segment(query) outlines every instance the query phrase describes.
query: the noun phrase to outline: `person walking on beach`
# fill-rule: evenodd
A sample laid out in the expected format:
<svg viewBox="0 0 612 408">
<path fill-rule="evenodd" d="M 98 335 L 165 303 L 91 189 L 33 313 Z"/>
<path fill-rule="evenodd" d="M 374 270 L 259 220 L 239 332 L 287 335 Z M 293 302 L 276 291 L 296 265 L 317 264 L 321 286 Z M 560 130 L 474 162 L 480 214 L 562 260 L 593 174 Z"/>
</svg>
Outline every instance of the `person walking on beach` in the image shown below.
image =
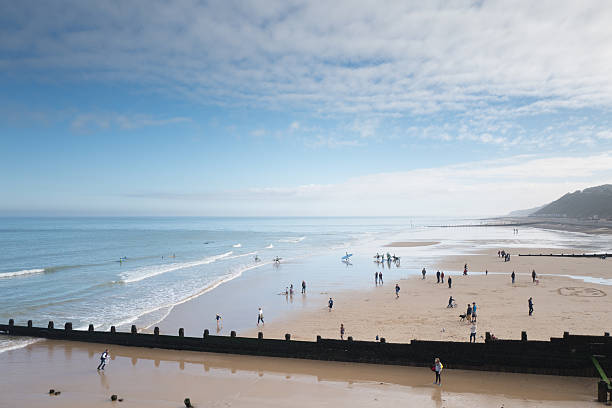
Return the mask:
<svg viewBox="0 0 612 408">
<path fill-rule="evenodd" d="M 514 270 L 511 275 L 512 283 L 513 285 L 515 282 L 515 275 L 516 277 Z"/>
<path fill-rule="evenodd" d="M 377 286 L 379 278 L 379 274 L 377 270 L 375 273 L 375 283 Z"/>
<path fill-rule="evenodd" d="M 441 274 L 439 270 L 438 270 L 436 274 L 437 279 L 437 283 L 440 283 L 440 278 Z"/>
<path fill-rule="evenodd" d="M 263 311 L 261 307 L 259 307 L 258 315 L 258 319 L 257 324 L 259 327 L 259 323 L 265 324 L 264 322 Z"/>
<path fill-rule="evenodd" d="M 345 329 L 342 323 L 341 322 L 340 331 L 340 335 L 342 341 L 345 333 Z"/>
<path fill-rule="evenodd" d="M 452 288 L 452 277 L 449 276 L 447 281 L 448 283 L 448 287 L 449 289 Z"/>
<path fill-rule="evenodd" d="M 216 318 L 217 332 L 220 330 L 221 320 L 222 319 L 220 315 L 218 314 L 216 314 Z"/>
<path fill-rule="evenodd" d="M 535 270 L 533 270 L 532 273 L 532 282 L 535 283 L 536 279 L 536 275 L 537 277 Z"/>
<path fill-rule="evenodd" d="M 399 298 L 400 287 L 399 284 L 396 284 L 395 287 L 396 299 Z"/>
<path fill-rule="evenodd" d="M 382 271 L 380 272 L 379 273 L 379 284 L 383 284 L 383 275 Z"/>
<path fill-rule="evenodd" d="M 474 301 L 472 304 L 472 322 L 476 322 L 477 316 L 477 307 Z"/>
<path fill-rule="evenodd" d="M 441 372 L 443 368 L 443 364 L 441 362 L 439 358 L 435 358 L 434 367 L 433 366 L 435 373 L 435 379 L 434 384 L 440 385 L 441 387 Z"/>
<path fill-rule="evenodd" d="M 534 310 L 533 305 L 533 301 L 531 296 L 528 301 L 529 311 L 529 316 L 532 316 L 532 314 Z"/>
<path fill-rule="evenodd" d="M 306 293 L 306 282 L 304 281 L 302 281 L 302 286 L 301 284 L 302 290 L 301 288 L 301 293 L 304 294 Z"/>
<path fill-rule="evenodd" d="M 97 366 L 97 370 L 104 370 L 108 356 L 108 349 L 104 349 L 106 350 L 101 354 L 100 359 L 100 363 L 98 367 Z"/>
<path fill-rule="evenodd" d="M 467 322 L 471 322 L 472 308 L 473 307 L 469 304 L 467 305 L 466 318 Z"/>
<path fill-rule="evenodd" d="M 328 306 L 330 313 L 333 307 L 333 303 L 334 303 L 332 298 L 330 297 L 328 302 Z"/>
<path fill-rule="evenodd" d="M 475 322 L 472 322 L 472 324 L 470 330 L 470 343 L 474 342 L 475 344 L 476 340 L 476 335 L 477 327 Z"/>
<path fill-rule="evenodd" d="M 423 278 L 421 279 L 425 279 L 426 274 L 426 270 L 424 267 L 422 270 L 422 274 Z"/>
<path fill-rule="evenodd" d="M 442 285 L 444 282 L 444 276 L 445 276 L 443 271 L 442 271 L 440 276 L 441 280 Z"/>
</svg>

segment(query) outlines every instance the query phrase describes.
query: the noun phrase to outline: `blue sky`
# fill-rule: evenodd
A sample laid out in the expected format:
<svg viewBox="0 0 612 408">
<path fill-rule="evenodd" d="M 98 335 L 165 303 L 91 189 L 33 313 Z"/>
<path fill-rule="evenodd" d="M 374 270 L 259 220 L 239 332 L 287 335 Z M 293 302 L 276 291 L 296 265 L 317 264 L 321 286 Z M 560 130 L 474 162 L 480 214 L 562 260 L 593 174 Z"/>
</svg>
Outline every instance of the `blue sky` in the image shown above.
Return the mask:
<svg viewBox="0 0 612 408">
<path fill-rule="evenodd" d="M 360 2 L 210 2 L 192 1 L 100 2 L 57 1 L 50 3 L 25 1 L 0 4 L 0 214 L 21 215 L 492 215 L 543 204 L 566 192 L 612 181 L 612 28 L 612 5 L 607 1 L 571 2 Z"/>
</svg>

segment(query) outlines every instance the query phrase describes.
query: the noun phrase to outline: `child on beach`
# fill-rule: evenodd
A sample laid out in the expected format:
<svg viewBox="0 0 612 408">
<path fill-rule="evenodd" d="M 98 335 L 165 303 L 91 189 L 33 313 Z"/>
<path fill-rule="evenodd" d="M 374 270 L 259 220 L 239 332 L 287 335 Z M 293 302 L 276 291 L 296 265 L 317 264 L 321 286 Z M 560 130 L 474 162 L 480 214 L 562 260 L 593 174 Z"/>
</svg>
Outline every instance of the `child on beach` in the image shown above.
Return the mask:
<svg viewBox="0 0 612 408">
<path fill-rule="evenodd" d="M 345 333 L 345 329 L 342 323 L 341 322 L 340 331 L 340 335 L 342 341 Z"/>
<path fill-rule="evenodd" d="M 261 307 L 259 307 L 258 315 L 258 319 L 257 324 L 259 327 L 259 323 L 265 324 L 264 322 L 263 311 Z"/>
<path fill-rule="evenodd" d="M 399 284 L 396 284 L 395 287 L 396 298 L 399 298 L 399 294 L 400 290 Z"/>
<path fill-rule="evenodd" d="M 332 298 L 330 297 L 328 302 L 328 306 L 330 313 L 333 307 L 333 303 L 334 303 Z"/>
<path fill-rule="evenodd" d="M 441 372 L 443 368 L 443 366 L 439 358 L 435 358 L 434 368 L 435 374 L 435 379 L 434 384 L 440 385 L 441 387 Z"/>
<path fill-rule="evenodd" d="M 104 370 L 108 356 L 108 349 L 104 349 L 106 350 L 101 354 L 100 359 L 100 363 L 98 367 L 97 366 L 97 370 Z"/>
</svg>

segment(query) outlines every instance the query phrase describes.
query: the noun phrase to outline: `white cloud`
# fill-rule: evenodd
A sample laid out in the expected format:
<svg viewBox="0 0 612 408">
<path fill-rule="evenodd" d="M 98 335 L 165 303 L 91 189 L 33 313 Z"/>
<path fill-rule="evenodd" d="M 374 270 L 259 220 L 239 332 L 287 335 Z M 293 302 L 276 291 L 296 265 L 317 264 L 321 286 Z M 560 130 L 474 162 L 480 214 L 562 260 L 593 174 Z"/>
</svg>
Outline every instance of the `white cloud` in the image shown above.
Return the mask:
<svg viewBox="0 0 612 408">
<path fill-rule="evenodd" d="M 116 4 L 73 1 L 4 5 L 5 20 L 13 22 L 0 28 L 0 50 L 11 57 L 0 60 L 3 70 L 41 72 L 73 78 L 76 71 L 81 80 L 121 80 L 156 85 L 175 95 L 186 96 L 208 103 L 242 103 L 276 107 L 305 106 L 323 112 L 425 114 L 440 111 L 476 111 L 493 105 L 512 115 L 545 113 L 564 109 L 612 107 L 612 24 L 612 5 L 607 0 L 583 3 L 568 1 L 522 1 L 506 2 L 461 3 L 409 1 L 367 2 L 338 1 L 334 2 L 267 1 L 265 6 L 257 2 L 173 2 L 153 1 Z"/>
<path fill-rule="evenodd" d="M 71 129 L 76 132 L 81 133 L 87 133 L 114 128 L 118 128 L 124 130 L 132 130 L 147 127 L 164 126 L 172 124 L 191 122 L 191 118 L 182 117 L 156 118 L 150 115 L 140 114 L 133 114 L 133 115 L 114 113 L 82 113 L 76 115 L 71 122 Z"/>
<path fill-rule="evenodd" d="M 570 191 L 612 182 L 612 150 L 600 154 L 578 157 L 561 157 L 539 158 L 532 156 L 515 156 L 500 160 L 481 161 L 434 168 L 425 168 L 402 172 L 381 173 L 355 177 L 336 184 L 310 184 L 291 187 L 265 187 L 195 194 L 171 194 L 157 193 L 138 196 L 145 199 L 145 205 L 152 199 L 169 200 L 180 206 L 186 213 L 229 215 L 413 215 L 502 215 L 517 209 L 529 208 L 547 203 Z M 223 202 L 223 211 L 219 211 L 218 200 Z"/>
</svg>

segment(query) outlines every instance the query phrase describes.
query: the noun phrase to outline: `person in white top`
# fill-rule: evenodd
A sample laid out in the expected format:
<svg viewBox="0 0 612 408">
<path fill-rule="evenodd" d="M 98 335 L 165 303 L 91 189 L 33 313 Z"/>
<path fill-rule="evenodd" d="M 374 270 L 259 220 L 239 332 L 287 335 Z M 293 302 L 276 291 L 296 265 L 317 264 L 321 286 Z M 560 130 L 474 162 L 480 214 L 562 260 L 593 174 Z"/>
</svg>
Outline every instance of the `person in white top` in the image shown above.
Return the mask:
<svg viewBox="0 0 612 408">
<path fill-rule="evenodd" d="M 257 325 L 259 325 L 260 321 L 263 325 L 264 324 L 263 311 L 261 307 L 260 306 L 259 311 Z"/>
<path fill-rule="evenodd" d="M 104 370 L 105 364 L 106 366 L 106 361 L 108 357 L 108 349 L 104 349 L 106 350 L 101 354 L 100 359 L 100 363 L 98 367 L 97 366 L 97 370 Z"/>
<path fill-rule="evenodd" d="M 475 343 L 476 341 L 476 335 L 477 327 L 475 322 L 472 322 L 472 324 L 470 330 L 470 343 L 473 342 Z"/>
</svg>

